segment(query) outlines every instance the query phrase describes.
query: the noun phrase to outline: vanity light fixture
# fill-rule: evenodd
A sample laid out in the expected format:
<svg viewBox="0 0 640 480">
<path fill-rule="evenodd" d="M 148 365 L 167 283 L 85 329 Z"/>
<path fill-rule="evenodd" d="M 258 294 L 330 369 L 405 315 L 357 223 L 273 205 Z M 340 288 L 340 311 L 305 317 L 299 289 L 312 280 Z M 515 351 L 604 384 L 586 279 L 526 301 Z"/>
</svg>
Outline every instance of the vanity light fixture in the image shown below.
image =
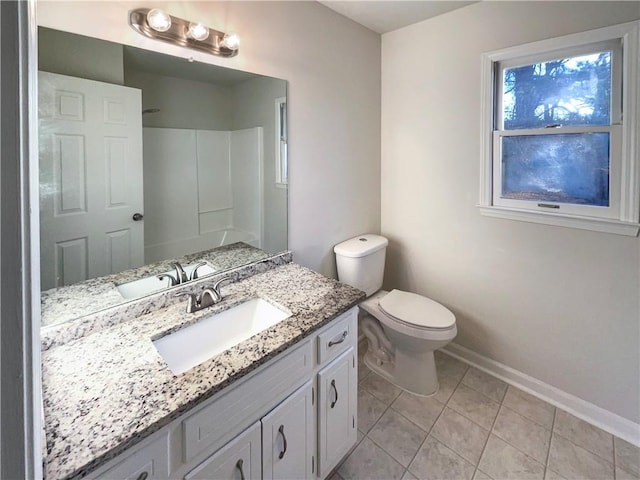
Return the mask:
<svg viewBox="0 0 640 480">
<path fill-rule="evenodd" d="M 129 23 L 134 30 L 147 37 L 164 41 L 188 48 L 199 50 L 222 57 L 232 57 L 238 54 L 239 38 L 237 34 L 232 32 L 226 33 L 210 28 L 199 22 L 190 22 L 170 15 L 159 9 L 140 8 L 129 11 Z"/>
</svg>

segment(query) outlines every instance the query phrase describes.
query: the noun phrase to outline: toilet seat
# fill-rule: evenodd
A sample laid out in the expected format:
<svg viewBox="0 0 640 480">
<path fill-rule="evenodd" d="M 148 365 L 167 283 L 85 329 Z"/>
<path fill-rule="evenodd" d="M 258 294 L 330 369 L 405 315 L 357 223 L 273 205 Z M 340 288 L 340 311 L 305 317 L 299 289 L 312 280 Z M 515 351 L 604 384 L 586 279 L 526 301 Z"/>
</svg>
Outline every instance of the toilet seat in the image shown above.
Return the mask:
<svg viewBox="0 0 640 480">
<path fill-rule="evenodd" d="M 379 300 L 378 304 L 383 313 L 390 317 L 394 320 L 406 326 L 423 330 L 442 330 L 449 329 L 455 325 L 455 317 L 452 312 L 442 305 L 426 297 L 413 293 L 394 289 Z"/>
</svg>

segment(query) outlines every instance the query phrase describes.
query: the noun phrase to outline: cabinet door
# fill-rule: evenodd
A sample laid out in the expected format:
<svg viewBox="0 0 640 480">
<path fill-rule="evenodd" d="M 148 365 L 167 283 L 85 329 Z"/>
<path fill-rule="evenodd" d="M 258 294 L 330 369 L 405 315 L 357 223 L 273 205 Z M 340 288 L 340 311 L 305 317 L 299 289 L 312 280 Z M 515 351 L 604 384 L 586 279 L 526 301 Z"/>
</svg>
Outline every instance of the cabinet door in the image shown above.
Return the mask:
<svg viewBox="0 0 640 480">
<path fill-rule="evenodd" d="M 337 464 L 355 443 L 357 438 L 357 388 L 356 355 L 355 348 L 351 348 L 318 373 L 319 398 L 318 403 L 318 427 L 319 463 L 318 476 L 325 477 Z"/>
<path fill-rule="evenodd" d="M 208 480 L 212 479 L 221 480 L 261 480 L 261 433 L 260 422 L 257 422 L 232 440 L 197 467 L 185 476 L 185 480 Z"/>
<path fill-rule="evenodd" d="M 156 480 L 169 478 L 168 445 L 168 436 L 163 436 L 152 443 L 130 455 L 118 463 L 103 474 L 96 477 L 97 479 L 102 480 L 122 479 L 123 480 Z"/>
<path fill-rule="evenodd" d="M 313 428 L 312 382 L 308 382 L 296 391 L 262 419 L 263 473 L 263 480 L 285 480 L 289 479 L 296 480 L 308 479 L 312 478 L 313 459 Z"/>
</svg>

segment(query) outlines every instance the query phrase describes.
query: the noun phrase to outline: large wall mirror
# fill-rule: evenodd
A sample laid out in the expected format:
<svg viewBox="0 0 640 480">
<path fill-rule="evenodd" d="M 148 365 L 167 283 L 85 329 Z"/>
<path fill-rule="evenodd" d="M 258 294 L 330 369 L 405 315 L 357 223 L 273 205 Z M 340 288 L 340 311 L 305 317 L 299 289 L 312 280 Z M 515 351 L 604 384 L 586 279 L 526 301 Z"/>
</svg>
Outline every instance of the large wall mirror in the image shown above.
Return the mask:
<svg viewBox="0 0 640 480">
<path fill-rule="evenodd" d="M 179 261 L 188 280 L 253 262 L 287 249 L 286 81 L 211 65 L 87 37 L 39 27 L 39 110 L 42 326 L 63 322 L 171 287 L 181 274 L 174 264 Z"/>
</svg>

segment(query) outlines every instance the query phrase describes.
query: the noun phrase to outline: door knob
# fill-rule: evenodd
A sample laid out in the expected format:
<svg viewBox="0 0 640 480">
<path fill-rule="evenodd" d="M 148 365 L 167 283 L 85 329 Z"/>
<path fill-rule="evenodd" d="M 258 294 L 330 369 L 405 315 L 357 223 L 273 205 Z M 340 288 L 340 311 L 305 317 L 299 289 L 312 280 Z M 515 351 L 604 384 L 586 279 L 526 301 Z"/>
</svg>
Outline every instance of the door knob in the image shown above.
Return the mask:
<svg viewBox="0 0 640 480">
<path fill-rule="evenodd" d="M 143 214 L 139 213 L 135 213 L 132 218 L 135 221 L 141 221 L 143 218 Z"/>
</svg>

